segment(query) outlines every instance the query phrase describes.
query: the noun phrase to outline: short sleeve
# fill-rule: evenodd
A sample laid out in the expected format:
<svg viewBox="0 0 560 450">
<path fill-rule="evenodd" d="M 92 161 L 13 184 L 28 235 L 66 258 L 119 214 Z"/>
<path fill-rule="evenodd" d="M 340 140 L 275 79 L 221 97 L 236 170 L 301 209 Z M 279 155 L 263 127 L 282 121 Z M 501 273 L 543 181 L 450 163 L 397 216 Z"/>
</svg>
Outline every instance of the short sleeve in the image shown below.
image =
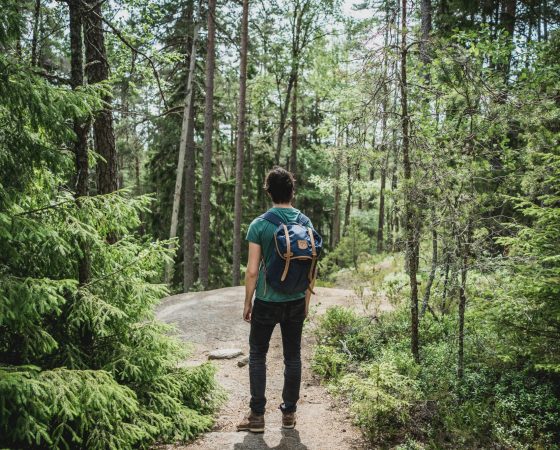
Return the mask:
<svg viewBox="0 0 560 450">
<path fill-rule="evenodd" d="M 247 233 L 246 238 L 247 241 L 255 243 L 261 245 L 261 232 L 260 234 L 261 227 L 261 219 L 256 218 L 258 219 L 253 220 L 249 226 Z"/>
</svg>

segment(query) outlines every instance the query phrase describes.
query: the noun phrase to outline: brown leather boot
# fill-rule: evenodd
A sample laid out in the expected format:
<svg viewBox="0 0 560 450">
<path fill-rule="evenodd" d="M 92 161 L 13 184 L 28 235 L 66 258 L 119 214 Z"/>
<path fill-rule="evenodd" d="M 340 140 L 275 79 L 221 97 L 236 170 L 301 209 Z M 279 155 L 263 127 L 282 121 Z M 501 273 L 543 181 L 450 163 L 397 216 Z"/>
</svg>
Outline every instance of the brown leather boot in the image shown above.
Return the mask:
<svg viewBox="0 0 560 450">
<path fill-rule="evenodd" d="M 295 428 L 296 422 L 296 414 L 295 412 L 285 413 L 287 412 L 282 412 L 283 415 L 282 420 L 282 428 L 288 429 L 292 429 Z"/>
<path fill-rule="evenodd" d="M 244 418 L 237 426 L 237 431 L 249 431 L 255 433 L 260 433 L 264 432 L 265 428 L 265 424 L 264 415 L 258 415 L 250 411 Z"/>
</svg>

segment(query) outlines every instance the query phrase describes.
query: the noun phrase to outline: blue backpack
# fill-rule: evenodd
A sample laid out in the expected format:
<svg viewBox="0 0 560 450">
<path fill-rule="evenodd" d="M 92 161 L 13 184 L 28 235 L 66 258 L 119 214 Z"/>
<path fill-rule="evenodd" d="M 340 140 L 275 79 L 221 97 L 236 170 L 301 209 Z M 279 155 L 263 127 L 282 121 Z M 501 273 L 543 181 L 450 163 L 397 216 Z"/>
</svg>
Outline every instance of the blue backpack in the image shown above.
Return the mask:
<svg viewBox="0 0 560 450">
<path fill-rule="evenodd" d="M 322 237 L 311 227 L 307 226 L 311 221 L 300 212 L 295 222 L 285 223 L 275 214 L 269 211 L 258 217 L 277 226 L 274 236 L 275 251 L 267 268 L 263 257 L 262 261 L 264 266 L 266 277 L 266 284 L 270 285 L 275 291 L 288 294 L 292 294 L 304 291 L 309 288 L 313 294 L 313 288 L 317 273 L 317 260 L 322 249 Z"/>
</svg>

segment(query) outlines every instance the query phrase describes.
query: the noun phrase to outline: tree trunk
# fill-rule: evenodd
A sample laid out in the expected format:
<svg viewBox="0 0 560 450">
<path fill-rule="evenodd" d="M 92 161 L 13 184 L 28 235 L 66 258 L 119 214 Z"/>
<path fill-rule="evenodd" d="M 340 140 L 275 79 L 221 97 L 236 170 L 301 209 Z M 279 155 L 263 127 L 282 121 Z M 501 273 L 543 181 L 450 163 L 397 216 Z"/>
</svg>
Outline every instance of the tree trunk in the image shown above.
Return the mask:
<svg viewBox="0 0 560 450">
<path fill-rule="evenodd" d="M 240 284 L 241 237 L 242 203 L 244 153 L 246 120 L 246 92 L 247 70 L 248 32 L 248 20 L 249 0 L 243 0 L 243 7 L 241 31 L 240 70 L 238 116 L 237 148 L 236 159 L 236 176 L 235 187 L 234 210 L 233 263 L 232 269 L 233 275 L 232 279 L 234 287 Z"/>
<path fill-rule="evenodd" d="M 298 77 L 296 72 L 296 75 L 294 81 L 292 93 L 291 114 L 291 150 L 290 165 L 289 169 L 292 174 L 296 175 L 297 171 L 297 154 L 298 136 L 297 109 Z"/>
<path fill-rule="evenodd" d="M 103 159 L 98 161 L 96 166 L 97 180 L 97 193 L 102 194 L 113 192 L 118 189 L 118 170 L 110 95 L 103 96 L 104 107 L 96 115 L 93 126 L 94 134 L 95 150 Z M 101 2 L 90 2 L 84 28 L 86 48 L 86 71 L 88 78 L 88 83 L 92 84 L 106 81 L 109 77 L 109 67 L 103 32 Z"/>
<path fill-rule="evenodd" d="M 513 42 L 516 18 L 517 0 L 502 0 L 502 10 L 500 20 L 500 27 L 504 30 L 508 32 L 508 41 Z M 511 57 L 511 52 L 509 52 L 506 63 L 498 65 L 498 70 L 502 72 L 507 80 L 510 71 Z"/>
<path fill-rule="evenodd" d="M 461 274 L 461 280 L 459 290 L 459 306 L 458 311 L 459 317 L 458 355 L 457 375 L 460 380 L 463 378 L 464 372 L 464 326 L 465 320 L 466 296 L 467 266 L 467 245 L 464 245 L 462 249 L 462 258 L 460 274 Z"/>
<path fill-rule="evenodd" d="M 206 62 L 206 78 L 205 82 L 206 90 L 204 124 L 204 146 L 201 197 L 200 234 L 199 275 L 199 279 L 201 284 L 204 289 L 208 288 L 209 272 L 209 252 L 210 230 L 210 202 L 212 178 L 212 144 L 213 122 L 214 84 L 215 60 L 215 22 L 216 0 L 208 0 L 208 36 Z"/>
<path fill-rule="evenodd" d="M 72 89 L 76 89 L 84 85 L 83 43 L 82 36 L 82 9 L 80 0 L 69 0 L 70 35 L 71 57 L 71 83 Z M 79 198 L 80 197 L 89 195 L 88 182 L 89 166 L 87 140 L 90 126 L 89 121 L 83 122 L 75 119 L 73 126 L 76 137 L 74 144 L 75 161 L 76 171 L 76 197 L 80 205 Z M 88 245 L 83 241 L 80 245 L 82 255 L 78 261 L 78 276 L 79 284 L 83 285 L 89 282 L 91 273 L 91 262 Z"/>
<path fill-rule="evenodd" d="M 286 127 L 286 122 L 288 114 L 288 110 L 292 93 L 293 86 L 296 76 L 293 68 L 288 83 L 285 101 L 283 106 L 280 111 L 280 121 L 275 153 L 275 164 L 278 165 L 280 161 L 280 156 L 282 148 L 282 144 Z"/>
<path fill-rule="evenodd" d="M 420 53 L 420 57 L 423 64 L 428 64 L 430 60 L 429 49 L 429 40 L 432 27 L 432 7 L 431 0 L 421 0 L 421 30 Z"/>
<path fill-rule="evenodd" d="M 347 235 L 350 220 L 350 216 L 352 203 L 352 192 L 351 169 L 351 164 L 350 159 L 351 158 L 347 157 L 347 191 L 348 191 L 347 195 L 347 199 L 345 207 L 344 222 L 344 228 L 343 235 Z"/>
<path fill-rule="evenodd" d="M 330 237 L 330 246 L 332 250 L 338 245 L 340 238 L 340 198 L 341 196 L 339 183 L 340 179 L 341 172 L 340 167 L 340 146 L 341 142 L 340 133 L 337 136 L 337 153 L 335 157 L 334 166 L 334 177 L 335 181 L 334 196 L 334 205 L 332 223 L 332 231 Z"/>
<path fill-rule="evenodd" d="M 437 268 L 438 260 L 438 238 L 435 220 L 432 223 L 432 260 L 430 273 L 425 290 L 423 299 L 421 312 L 421 316 L 423 316 L 427 308 L 428 308 L 431 290 L 435 277 Z M 433 212 L 434 217 L 436 212 Z"/>
<path fill-rule="evenodd" d="M 38 58 L 37 59 L 38 50 L 38 46 L 39 24 L 41 20 L 41 0 L 36 0 L 35 3 L 33 25 L 33 29 L 31 47 L 31 65 L 36 67 Z"/>
<path fill-rule="evenodd" d="M 385 57 L 383 63 L 383 82 L 382 123 L 382 137 L 381 150 L 383 157 L 380 171 L 381 173 L 379 203 L 378 225 L 377 234 L 377 244 L 376 249 L 379 254 L 383 251 L 384 223 L 385 213 L 385 192 L 389 155 L 387 143 L 387 125 L 388 103 L 388 91 L 387 86 L 388 64 L 387 57 Z M 385 24 L 384 47 L 387 48 L 389 44 L 389 35 L 390 19 L 387 11 L 386 15 Z"/>
<path fill-rule="evenodd" d="M 194 261 L 195 253 L 195 224 L 194 220 L 195 200 L 195 180 L 196 150 L 194 136 L 194 126 L 195 110 L 194 106 L 195 100 L 195 93 L 193 90 L 191 101 L 189 116 L 189 124 L 188 137 L 185 160 L 185 178 L 184 201 L 184 224 L 183 247 L 184 264 L 183 265 L 183 288 L 185 293 L 191 289 L 195 279 Z"/>
<path fill-rule="evenodd" d="M 196 58 L 196 42 L 198 30 L 198 26 L 194 26 L 192 44 L 189 60 L 189 72 L 186 89 L 186 96 L 182 121 L 178 160 L 173 201 L 169 238 L 174 239 L 177 235 L 178 220 L 183 178 L 183 171 L 185 167 L 185 158 L 188 140 L 189 140 L 189 131 L 192 132 L 189 126 L 192 110 L 191 106 L 192 100 L 193 81 Z M 165 282 L 169 283 L 172 278 L 173 272 L 173 263 L 169 262 L 166 268 Z M 168 248 L 173 249 L 175 244 L 170 243 Z"/>
<path fill-rule="evenodd" d="M 411 350 L 416 362 L 419 362 L 418 308 L 418 287 L 417 282 L 418 244 L 417 246 L 418 239 L 416 227 L 411 183 L 412 183 L 411 163 L 409 154 L 410 138 L 410 119 L 408 115 L 408 101 L 407 96 L 408 92 L 407 73 L 407 0 L 402 0 L 401 41 L 401 81 L 400 85 L 401 95 L 402 121 L 401 119 L 402 131 L 402 144 L 404 176 L 405 180 L 404 192 L 405 212 L 404 217 L 405 223 L 407 264 L 408 268 L 411 293 L 410 294 L 411 329 Z"/>
<path fill-rule="evenodd" d="M 377 244 L 376 249 L 378 253 L 383 252 L 384 246 L 383 242 L 384 234 L 385 203 L 385 197 L 386 175 L 386 169 L 385 165 L 388 158 L 384 158 L 383 165 L 381 169 L 381 180 L 379 200 L 378 228 L 377 231 Z"/>
</svg>

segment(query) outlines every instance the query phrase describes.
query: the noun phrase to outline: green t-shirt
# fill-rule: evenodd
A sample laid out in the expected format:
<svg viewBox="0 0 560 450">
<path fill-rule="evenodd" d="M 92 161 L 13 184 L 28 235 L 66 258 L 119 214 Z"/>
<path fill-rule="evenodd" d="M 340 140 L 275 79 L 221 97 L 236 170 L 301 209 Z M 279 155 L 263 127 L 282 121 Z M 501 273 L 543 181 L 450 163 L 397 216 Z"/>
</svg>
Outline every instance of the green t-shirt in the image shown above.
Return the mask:
<svg viewBox="0 0 560 450">
<path fill-rule="evenodd" d="M 277 227 L 266 220 L 257 217 L 250 225 L 247 233 L 246 240 L 260 245 L 266 266 L 270 264 L 273 255 L 275 251 L 274 238 L 274 233 Z M 255 297 L 263 301 L 278 302 L 289 301 L 299 299 L 305 297 L 305 291 L 293 294 L 288 294 L 277 292 L 267 283 L 264 268 L 261 262 L 259 270 Z M 286 223 L 295 222 L 300 212 L 297 208 L 281 208 L 273 207 L 268 210 L 274 213 Z M 312 227 L 311 221 L 306 225 Z"/>
</svg>

